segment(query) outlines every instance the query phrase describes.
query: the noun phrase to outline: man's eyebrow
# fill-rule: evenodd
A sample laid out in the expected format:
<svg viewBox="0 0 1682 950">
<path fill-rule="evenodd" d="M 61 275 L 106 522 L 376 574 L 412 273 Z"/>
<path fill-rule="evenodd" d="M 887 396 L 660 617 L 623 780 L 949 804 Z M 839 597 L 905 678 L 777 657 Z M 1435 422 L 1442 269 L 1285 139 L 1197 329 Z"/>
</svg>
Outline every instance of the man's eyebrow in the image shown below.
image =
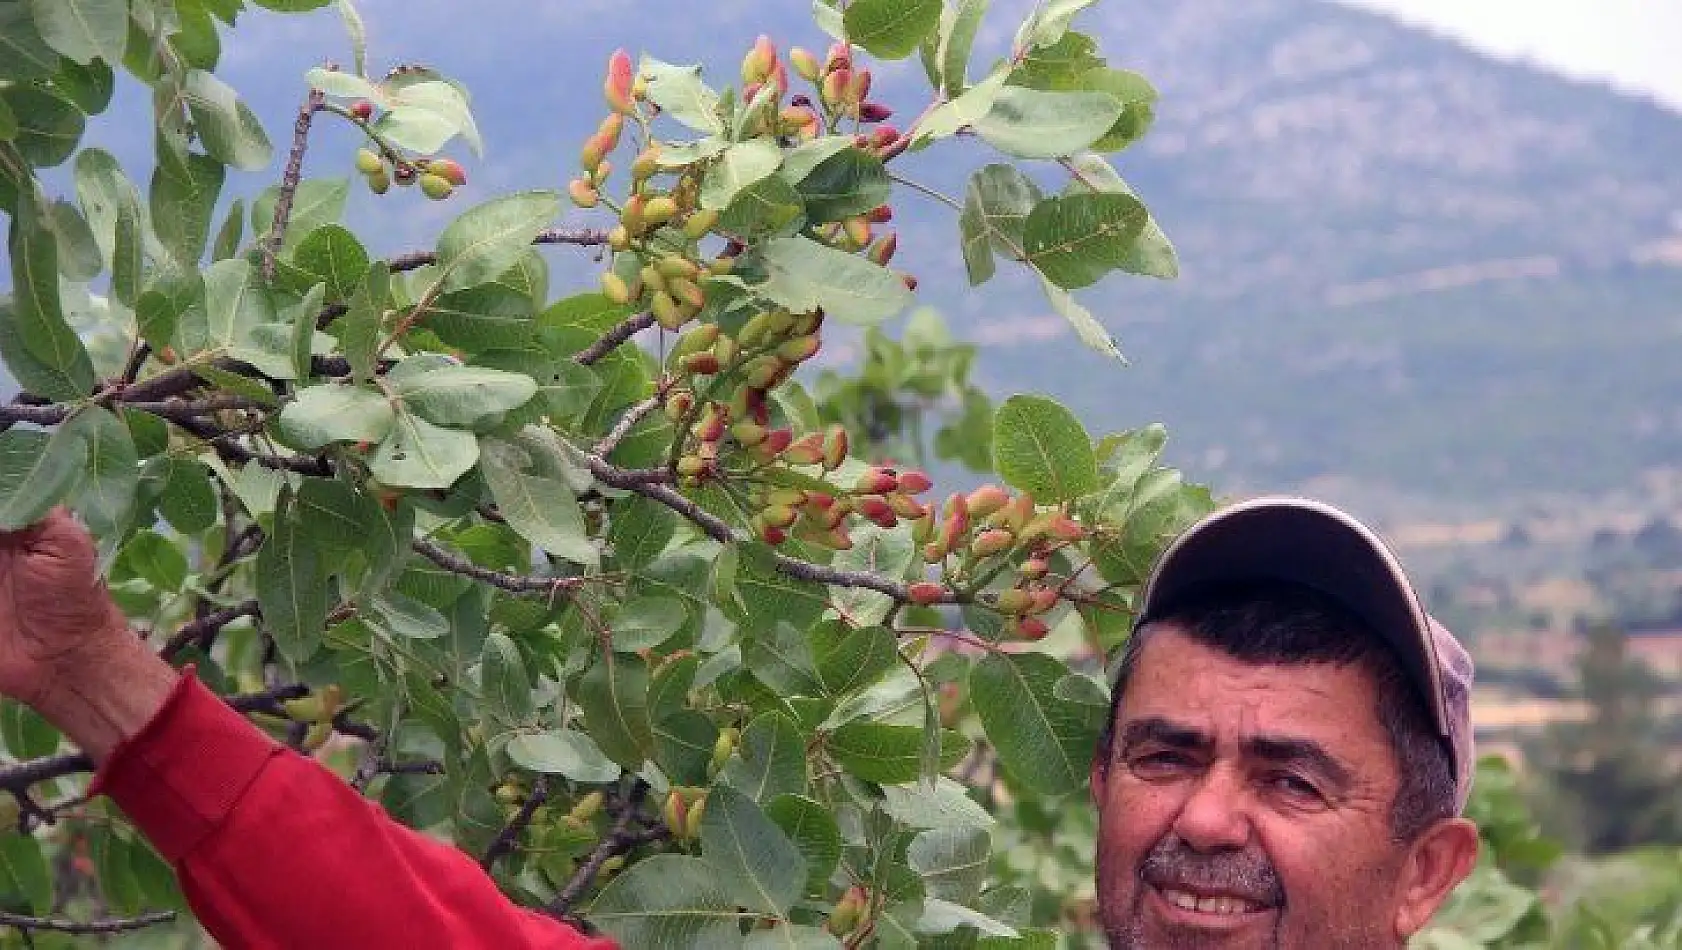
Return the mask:
<svg viewBox="0 0 1682 950">
<path fill-rule="evenodd" d="M 1290 764 L 1314 773 L 1338 788 L 1346 788 L 1354 781 L 1351 771 L 1319 743 L 1307 739 L 1265 735 L 1259 735 L 1244 739 L 1243 750 L 1246 755 L 1279 764 Z"/>
<path fill-rule="evenodd" d="M 1153 743 L 1180 749 L 1206 749 L 1213 745 L 1213 739 L 1195 728 L 1160 717 L 1148 717 L 1128 722 L 1122 729 L 1120 748 L 1125 749 L 1142 744 Z"/>
</svg>

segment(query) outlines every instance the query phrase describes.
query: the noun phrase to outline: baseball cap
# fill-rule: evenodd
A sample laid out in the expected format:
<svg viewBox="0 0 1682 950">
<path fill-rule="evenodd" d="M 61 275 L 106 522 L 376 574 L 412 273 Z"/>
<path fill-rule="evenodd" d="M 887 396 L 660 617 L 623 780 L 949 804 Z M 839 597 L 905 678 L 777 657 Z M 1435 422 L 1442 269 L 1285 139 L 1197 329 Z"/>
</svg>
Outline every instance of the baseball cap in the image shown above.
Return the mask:
<svg viewBox="0 0 1682 950">
<path fill-rule="evenodd" d="M 1220 582 L 1269 579 L 1299 584 L 1338 601 L 1391 644 L 1403 668 L 1424 699 L 1438 733 L 1449 745 L 1456 782 L 1456 811 L 1464 811 L 1475 763 L 1470 711 L 1473 665 L 1469 654 L 1448 630 L 1429 616 L 1392 550 L 1373 530 L 1345 512 L 1316 500 L 1269 495 L 1236 503 L 1205 517 L 1177 537 L 1159 558 L 1147 580 L 1139 608 L 1140 623 L 1162 615 L 1198 588 Z"/>
</svg>

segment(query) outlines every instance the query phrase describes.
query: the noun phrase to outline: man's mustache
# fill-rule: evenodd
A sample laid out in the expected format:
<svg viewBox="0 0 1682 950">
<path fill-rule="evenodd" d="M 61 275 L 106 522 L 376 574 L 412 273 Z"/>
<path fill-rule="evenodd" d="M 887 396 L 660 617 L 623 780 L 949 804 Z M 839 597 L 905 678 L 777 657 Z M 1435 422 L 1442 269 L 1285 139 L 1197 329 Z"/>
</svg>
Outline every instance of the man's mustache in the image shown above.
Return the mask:
<svg viewBox="0 0 1682 950">
<path fill-rule="evenodd" d="M 1141 863 L 1139 872 L 1142 879 L 1158 889 L 1171 888 L 1205 893 L 1212 892 L 1244 899 L 1268 907 L 1279 907 L 1284 901 L 1284 890 L 1278 874 L 1265 854 L 1259 850 L 1227 850 L 1211 852 L 1197 852 L 1176 835 L 1170 834 L 1157 843 Z"/>
</svg>

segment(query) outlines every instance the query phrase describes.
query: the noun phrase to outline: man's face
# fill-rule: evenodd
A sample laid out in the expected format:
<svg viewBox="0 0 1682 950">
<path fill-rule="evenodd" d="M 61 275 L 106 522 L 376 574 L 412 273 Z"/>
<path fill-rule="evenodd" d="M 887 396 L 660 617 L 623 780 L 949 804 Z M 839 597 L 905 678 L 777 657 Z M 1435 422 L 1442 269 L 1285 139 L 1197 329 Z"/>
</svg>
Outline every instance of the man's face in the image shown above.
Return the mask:
<svg viewBox="0 0 1682 950">
<path fill-rule="evenodd" d="M 1143 649 L 1118 712 L 1108 770 L 1094 769 L 1094 792 L 1100 812 L 1097 887 L 1102 922 L 1114 948 L 1251 947 L 1264 948 L 1399 947 L 1398 908 L 1414 891 L 1406 876 L 1410 846 L 1394 841 L 1389 818 L 1398 782 L 1393 752 L 1375 712 L 1374 683 L 1364 668 L 1331 665 L 1255 666 L 1233 659 L 1170 628 L 1156 631 Z"/>
</svg>

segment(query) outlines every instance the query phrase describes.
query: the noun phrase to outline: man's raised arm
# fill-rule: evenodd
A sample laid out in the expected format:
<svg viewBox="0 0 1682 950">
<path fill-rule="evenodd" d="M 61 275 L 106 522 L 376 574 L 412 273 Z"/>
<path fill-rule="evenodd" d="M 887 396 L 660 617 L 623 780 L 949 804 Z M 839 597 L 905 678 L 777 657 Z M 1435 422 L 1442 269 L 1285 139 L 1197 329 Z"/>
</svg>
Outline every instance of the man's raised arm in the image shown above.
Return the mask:
<svg viewBox="0 0 1682 950">
<path fill-rule="evenodd" d="M 486 948 L 610 948 L 609 942 L 588 940 L 562 923 L 511 903 L 465 853 L 403 827 L 319 764 L 278 744 L 220 701 L 191 675 L 178 673 L 134 636 L 95 576 L 93 546 L 85 533 L 65 512 L 55 510 L 44 522 L 17 533 L 0 532 L 0 691 L 36 709 L 93 758 L 99 770 L 92 789 L 116 802 L 175 869 L 195 914 L 217 940 L 230 947 Z"/>
</svg>

